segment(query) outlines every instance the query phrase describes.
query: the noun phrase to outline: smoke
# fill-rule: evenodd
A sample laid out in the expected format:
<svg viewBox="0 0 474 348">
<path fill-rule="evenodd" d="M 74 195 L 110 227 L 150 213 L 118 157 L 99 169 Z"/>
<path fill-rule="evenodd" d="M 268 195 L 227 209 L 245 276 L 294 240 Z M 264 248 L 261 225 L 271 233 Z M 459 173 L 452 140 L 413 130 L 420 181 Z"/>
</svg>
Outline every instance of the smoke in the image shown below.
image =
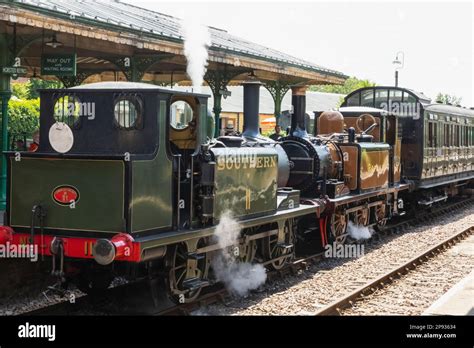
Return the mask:
<svg viewBox="0 0 474 348">
<path fill-rule="evenodd" d="M 363 239 L 367 239 L 371 238 L 373 231 L 370 227 L 370 229 L 366 226 L 360 226 L 355 224 L 351 221 L 349 221 L 347 230 L 349 234 L 353 239 L 358 240 Z"/>
<path fill-rule="evenodd" d="M 222 215 L 214 236 L 220 248 L 214 256 L 211 262 L 217 280 L 223 282 L 228 290 L 232 293 L 241 296 L 246 296 L 250 290 L 256 289 L 261 285 L 265 283 L 267 275 L 264 267 L 259 264 L 253 264 L 245 262 L 241 262 L 236 254 L 238 250 L 238 240 L 242 226 L 234 219 L 229 211 Z"/>
<path fill-rule="evenodd" d="M 192 81 L 193 87 L 198 93 L 201 91 L 201 87 L 204 81 L 204 74 L 206 74 L 208 54 L 208 48 L 211 44 L 211 39 L 208 27 L 201 24 L 195 16 L 186 15 L 181 22 L 182 31 L 184 39 L 184 51 L 187 61 L 187 73 L 190 77 Z"/>
</svg>

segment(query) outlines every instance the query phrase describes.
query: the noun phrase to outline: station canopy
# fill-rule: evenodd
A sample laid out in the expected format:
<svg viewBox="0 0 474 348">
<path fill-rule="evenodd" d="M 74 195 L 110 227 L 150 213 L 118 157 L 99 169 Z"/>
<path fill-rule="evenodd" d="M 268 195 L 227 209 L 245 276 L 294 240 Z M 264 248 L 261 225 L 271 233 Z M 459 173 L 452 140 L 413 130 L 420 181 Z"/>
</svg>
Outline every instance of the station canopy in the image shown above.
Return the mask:
<svg viewBox="0 0 474 348">
<path fill-rule="evenodd" d="M 0 31 L 13 38 L 10 43 L 11 49 L 15 57 L 21 57 L 21 65 L 27 68 L 27 77 L 35 77 L 41 75 L 41 57 L 45 54 L 76 54 L 77 72 L 75 83 L 126 80 L 151 82 L 162 85 L 178 84 L 189 85 L 190 80 L 186 73 L 186 60 L 183 47 L 183 34 L 179 19 L 174 17 L 119 1 L 105 1 L 83 0 L 78 1 L 54 0 L 0 0 Z M 348 77 L 341 73 L 237 37 L 224 30 L 209 27 L 212 42 L 209 51 L 207 82 L 212 80 L 231 85 L 238 84 L 247 78 L 249 73 L 255 74 L 261 81 L 277 81 L 288 84 L 341 84 Z M 61 79 L 70 82 L 70 77 Z M 212 76 L 218 71 L 218 76 Z"/>
</svg>

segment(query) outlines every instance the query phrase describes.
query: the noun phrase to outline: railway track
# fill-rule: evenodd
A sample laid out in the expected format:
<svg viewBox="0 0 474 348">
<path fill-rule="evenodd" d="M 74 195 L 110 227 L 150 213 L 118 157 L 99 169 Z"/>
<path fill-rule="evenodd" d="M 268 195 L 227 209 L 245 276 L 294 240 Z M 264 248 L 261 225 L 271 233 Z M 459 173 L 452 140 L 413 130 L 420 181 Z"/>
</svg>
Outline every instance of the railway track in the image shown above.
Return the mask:
<svg viewBox="0 0 474 348">
<path fill-rule="evenodd" d="M 377 234 L 378 238 L 383 238 L 388 235 L 400 233 L 412 227 L 426 222 L 432 219 L 469 205 L 474 202 L 474 198 L 469 198 L 431 208 L 427 211 L 420 215 L 397 222 L 386 226 Z M 155 315 L 188 315 L 202 307 L 222 300 L 231 295 L 224 289 L 220 289 L 213 293 L 207 293 L 200 299 L 193 303 L 177 305 L 162 311 L 157 312 Z M 318 261 L 325 257 L 324 252 L 300 258 L 295 261 L 283 269 L 276 271 L 271 271 L 267 274 L 270 281 L 276 278 L 285 276 L 289 273 L 295 273 L 306 268 L 308 264 Z M 374 240 L 371 239 L 367 241 L 370 243 Z M 461 234 L 465 232 L 464 230 Z M 383 278 L 384 276 L 379 277 Z"/>
<path fill-rule="evenodd" d="M 107 315 L 128 314 L 128 310 L 111 311 L 110 307 L 117 307 L 109 305 L 116 299 L 124 298 L 123 291 L 117 288 L 113 288 L 108 290 L 102 301 L 93 300 L 88 296 L 81 297 L 73 304 L 64 302 L 22 314 L 25 315 L 63 315 L 72 314 L 87 315 L 94 314 Z M 200 308 L 221 301 L 223 301 L 231 295 L 223 286 L 212 286 L 204 290 L 202 296 L 195 302 L 185 304 L 175 305 L 169 302 L 165 305 L 161 304 L 158 308 L 150 309 L 150 306 L 138 306 L 148 310 L 141 312 L 135 307 L 131 314 L 162 315 L 189 315 Z M 378 233 L 374 235 L 380 239 L 389 235 L 401 233 L 406 230 L 430 220 L 444 215 L 461 208 L 472 204 L 474 199 L 470 198 L 462 200 L 448 203 L 435 207 L 415 217 L 409 218 L 386 226 Z M 271 281 L 299 271 L 304 270 L 311 264 L 319 261 L 324 258 L 324 253 L 319 253 L 296 259 L 286 267 L 280 270 L 267 272 L 267 281 Z M 387 285 L 391 277 L 400 276 L 395 271 L 395 276 L 386 274 L 375 279 Z M 410 269 L 409 263 L 416 263 L 416 261 L 411 260 L 404 264 L 404 268 Z M 127 291 L 134 292 L 134 285 L 127 285 Z M 472 229 L 470 229 L 459 234 L 472 233 Z M 458 239 L 457 235 L 450 238 L 453 239 L 450 243 Z M 431 250 L 428 252 L 423 252 L 423 254 L 430 254 L 436 252 Z M 366 284 L 361 288 L 375 288 Z M 362 296 L 369 294 L 368 290 L 364 290 Z M 354 302 L 352 296 L 348 301 Z M 338 305 L 334 303 L 335 306 L 340 309 L 346 307 L 337 307 Z M 350 295 L 356 295 L 354 290 Z M 449 243 L 447 240 L 442 243 Z M 142 288 L 140 291 L 147 291 Z M 372 242 L 371 238 L 368 243 Z M 320 312 L 324 310 L 325 306 Z"/>
<path fill-rule="evenodd" d="M 374 293 L 378 290 L 384 288 L 395 280 L 400 278 L 413 271 L 419 266 L 439 254 L 470 235 L 474 232 L 474 226 L 473 226 L 452 236 L 416 256 L 410 260 L 360 287 L 347 295 L 334 301 L 325 307 L 315 313 L 315 315 L 341 315 L 343 310 L 352 306 L 358 301 L 363 299 L 367 296 Z"/>
</svg>

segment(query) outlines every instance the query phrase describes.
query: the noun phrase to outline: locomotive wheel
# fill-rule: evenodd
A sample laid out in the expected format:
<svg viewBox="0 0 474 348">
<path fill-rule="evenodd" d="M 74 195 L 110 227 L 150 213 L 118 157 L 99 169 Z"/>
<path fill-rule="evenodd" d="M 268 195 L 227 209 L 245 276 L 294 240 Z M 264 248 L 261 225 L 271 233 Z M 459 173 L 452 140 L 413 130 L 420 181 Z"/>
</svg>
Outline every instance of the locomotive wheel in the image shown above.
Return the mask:
<svg viewBox="0 0 474 348">
<path fill-rule="evenodd" d="M 256 253 L 257 248 L 257 244 L 255 240 L 253 240 L 240 247 L 240 254 L 238 258 L 236 259 L 240 262 L 247 263 L 251 263 L 254 261 Z"/>
<path fill-rule="evenodd" d="M 209 268 L 209 258 L 207 254 L 200 254 L 201 258 L 193 259 L 189 258 L 188 253 L 188 249 L 186 243 L 179 243 L 178 245 L 172 246 L 166 256 L 165 265 L 167 271 L 168 277 L 165 277 L 166 285 L 173 301 L 180 304 L 194 302 L 199 296 L 203 287 L 200 287 L 193 289 L 186 285 L 185 281 L 192 279 L 195 281 L 202 281 L 207 279 Z M 205 240 L 201 239 L 198 243 L 197 247 L 199 248 L 205 246 Z"/>
<path fill-rule="evenodd" d="M 277 260 L 270 263 L 271 268 L 277 270 L 281 269 L 292 259 L 294 251 L 294 243 L 293 222 L 289 220 L 285 222 L 284 231 L 284 241 L 281 243 L 278 242 L 278 235 L 273 235 L 262 239 L 263 243 L 263 252 L 265 260 L 270 260 L 281 257 L 283 257 Z"/>
<path fill-rule="evenodd" d="M 331 216 L 330 231 L 334 241 L 339 244 L 343 244 L 345 241 L 347 237 L 347 226 L 348 222 L 347 215 L 343 212 L 336 212 Z"/>
<path fill-rule="evenodd" d="M 369 210 L 365 208 L 363 209 L 361 209 L 355 212 L 355 216 L 353 217 L 355 218 L 354 223 L 359 226 L 364 226 L 368 225 L 369 221 Z"/>
<path fill-rule="evenodd" d="M 387 221 L 386 216 L 386 206 L 382 204 L 383 205 L 380 205 L 376 206 L 375 211 L 377 226 L 379 227 L 383 227 L 385 226 Z"/>
</svg>

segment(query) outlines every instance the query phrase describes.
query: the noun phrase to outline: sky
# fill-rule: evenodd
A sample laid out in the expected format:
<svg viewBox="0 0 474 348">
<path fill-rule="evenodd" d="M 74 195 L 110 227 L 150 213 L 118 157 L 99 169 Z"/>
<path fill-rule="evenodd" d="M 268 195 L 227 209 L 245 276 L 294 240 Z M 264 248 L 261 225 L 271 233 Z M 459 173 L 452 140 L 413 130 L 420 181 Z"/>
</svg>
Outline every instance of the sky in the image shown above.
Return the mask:
<svg viewBox="0 0 474 348">
<path fill-rule="evenodd" d="M 184 19 L 191 15 L 196 16 L 201 23 L 220 28 L 240 37 L 361 79 L 369 79 L 380 85 L 394 85 L 394 67 L 392 63 L 398 51 L 404 52 L 404 66 L 399 73 L 399 86 L 423 92 L 433 98 L 440 92 L 462 97 L 462 106 L 474 107 L 474 92 L 473 88 L 474 74 L 474 7 L 472 2 L 438 1 L 402 2 L 384 1 L 371 2 L 349 1 L 239 1 L 178 1 L 124 0 L 135 5 Z"/>
</svg>

